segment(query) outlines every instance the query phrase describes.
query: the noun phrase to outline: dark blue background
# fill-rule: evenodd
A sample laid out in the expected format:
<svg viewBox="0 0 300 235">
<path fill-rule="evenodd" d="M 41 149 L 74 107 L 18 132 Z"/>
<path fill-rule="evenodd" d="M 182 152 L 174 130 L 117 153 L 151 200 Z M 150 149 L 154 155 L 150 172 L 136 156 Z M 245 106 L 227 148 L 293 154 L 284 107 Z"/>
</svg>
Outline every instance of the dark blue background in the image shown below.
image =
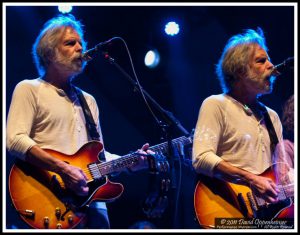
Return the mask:
<svg viewBox="0 0 300 235">
<path fill-rule="evenodd" d="M 244 29 L 261 27 L 264 31 L 272 63 L 278 64 L 288 57 L 294 56 L 294 6 L 169 6 L 76 6 L 71 13 L 85 25 L 85 37 L 89 48 L 114 36 L 120 36 L 127 42 L 139 80 L 144 89 L 165 109 L 171 111 L 187 130 L 191 131 L 196 124 L 199 108 L 205 97 L 222 92 L 215 75 L 214 68 L 229 37 L 242 31 Z M 100 55 L 89 63 L 84 73 L 76 79 L 76 84 L 96 98 L 100 111 L 101 124 L 107 151 L 122 155 L 140 147 L 146 142 L 154 145 L 162 142 L 162 133 L 139 95 L 121 73 Z M 6 6 L 6 75 L 5 79 L 7 113 L 11 98 L 12 92 L 16 84 L 23 79 L 32 79 L 38 76 L 32 60 L 31 51 L 32 45 L 44 23 L 58 13 L 55 6 Z M 148 174 L 145 170 L 133 175 L 122 174 L 114 179 L 123 183 L 126 189 L 122 197 L 109 205 L 112 228 L 127 228 L 136 221 L 146 219 L 141 210 L 141 202 L 147 194 Z M 187 165 L 183 170 L 183 185 L 180 204 L 180 228 L 198 228 L 194 216 L 193 205 L 194 175 Z M 283 104 L 290 95 L 294 93 L 294 80 L 293 71 L 289 71 L 276 81 L 273 93 L 261 98 L 264 103 L 275 110 L 281 115 Z M 129 59 L 124 46 L 120 41 L 116 41 L 109 49 L 110 54 L 125 71 L 132 75 Z M 147 50 L 156 47 L 161 53 L 161 62 L 157 68 L 149 69 L 144 66 L 144 56 Z M 181 30 L 177 37 L 167 37 L 163 31 L 165 23 L 173 19 L 180 24 Z M 172 228 L 172 216 L 166 212 L 161 221 L 150 220 L 160 228 Z M 7 225 L 13 224 L 18 220 L 8 202 L 7 213 Z M 12 158 L 7 155 L 7 174 L 12 163 Z M 173 138 L 183 135 L 174 128 L 172 132 Z"/>
</svg>

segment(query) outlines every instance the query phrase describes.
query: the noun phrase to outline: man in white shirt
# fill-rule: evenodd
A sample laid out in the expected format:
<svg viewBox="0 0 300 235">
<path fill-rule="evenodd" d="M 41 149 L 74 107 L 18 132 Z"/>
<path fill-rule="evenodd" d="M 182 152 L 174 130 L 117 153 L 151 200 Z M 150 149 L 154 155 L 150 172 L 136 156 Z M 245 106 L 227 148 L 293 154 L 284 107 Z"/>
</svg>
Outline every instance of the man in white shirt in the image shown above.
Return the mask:
<svg viewBox="0 0 300 235">
<path fill-rule="evenodd" d="M 53 156 L 42 149 L 52 149 L 68 155 L 73 154 L 91 139 L 85 125 L 86 121 L 72 82 L 73 78 L 82 72 L 86 64 L 82 59 L 82 52 L 87 48 L 83 36 L 82 24 L 73 17 L 73 15 L 56 17 L 47 21 L 33 45 L 33 55 L 40 77 L 32 80 L 23 80 L 15 87 L 10 107 L 7 122 L 7 148 L 10 153 L 27 162 L 48 171 L 54 172 L 61 176 L 65 186 L 80 196 L 86 196 L 89 191 L 86 172 L 82 169 L 59 159 Z M 87 223 L 79 227 L 90 228 L 109 228 L 109 222 L 105 202 L 92 202 L 89 207 Z M 99 122 L 99 111 L 95 99 L 90 94 L 83 92 L 100 136 L 99 140 L 103 143 L 103 139 Z M 134 171 L 146 166 L 145 157 L 141 157 L 137 166 L 132 167 Z M 118 156 L 105 151 L 106 161 L 118 158 Z M 149 145 L 145 144 L 139 152 L 147 153 Z"/>
<path fill-rule="evenodd" d="M 256 193 L 269 203 L 277 202 L 278 190 L 274 182 L 267 177 L 260 176 L 272 163 L 271 155 L 270 140 L 265 120 L 258 97 L 262 95 L 271 93 L 276 71 L 267 53 L 267 49 L 264 36 L 262 31 L 259 27 L 258 30 L 247 30 L 242 34 L 236 35 L 230 38 L 217 65 L 216 71 L 224 92 L 223 94 L 213 95 L 204 100 L 200 110 L 194 136 L 193 149 L 193 166 L 197 172 L 212 177 L 216 177 L 222 180 L 251 187 Z M 282 126 L 279 118 L 276 112 L 270 108 L 266 107 L 271 120 L 279 140 L 282 140 Z"/>
</svg>

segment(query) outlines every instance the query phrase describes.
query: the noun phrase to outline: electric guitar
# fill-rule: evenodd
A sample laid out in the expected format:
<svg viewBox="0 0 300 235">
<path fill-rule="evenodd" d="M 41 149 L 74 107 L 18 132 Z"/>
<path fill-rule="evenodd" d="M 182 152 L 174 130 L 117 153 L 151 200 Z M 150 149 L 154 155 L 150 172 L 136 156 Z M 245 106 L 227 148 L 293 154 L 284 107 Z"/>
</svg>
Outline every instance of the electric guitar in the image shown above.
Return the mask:
<svg viewBox="0 0 300 235">
<path fill-rule="evenodd" d="M 54 229 L 58 228 L 67 229 L 75 227 L 85 216 L 85 210 L 93 200 L 110 202 L 120 197 L 124 190 L 123 184 L 111 182 L 108 177 L 129 167 L 135 165 L 139 161 L 140 155 L 136 153 L 131 153 L 114 160 L 106 162 L 100 162 L 98 158 L 99 153 L 103 150 L 103 144 L 97 141 L 91 141 L 82 146 L 74 155 L 67 155 L 57 151 L 49 149 L 43 149 L 53 156 L 72 165 L 79 167 L 84 171 L 88 178 L 88 182 L 89 192 L 87 196 L 79 196 L 65 186 L 63 181 L 59 175 L 50 171 L 43 170 L 21 160 L 16 161 L 11 170 L 9 177 L 9 190 L 12 202 L 15 208 L 21 217 L 27 224 L 33 228 L 42 229 Z M 169 164 L 165 157 L 161 154 L 156 154 L 153 156 L 148 156 L 150 171 L 159 172 L 164 172 L 169 170 Z M 166 153 L 167 147 L 167 142 L 148 148 L 158 153 Z M 171 141 L 175 144 L 180 143 L 184 144 L 191 143 L 191 139 L 183 136 Z"/>
<path fill-rule="evenodd" d="M 194 194 L 194 205 L 196 216 L 201 227 L 204 228 L 216 228 L 215 219 L 218 218 L 253 218 L 266 219 L 270 220 L 276 218 L 294 219 L 294 207 L 293 198 L 294 186 L 293 184 L 283 185 L 277 185 L 280 191 L 278 195 L 278 202 L 270 204 L 263 199 L 255 195 L 249 187 L 232 183 L 229 183 L 218 179 L 200 175 Z M 273 180 L 273 182 L 277 182 L 274 170 L 275 165 L 273 165 L 260 175 Z"/>
</svg>

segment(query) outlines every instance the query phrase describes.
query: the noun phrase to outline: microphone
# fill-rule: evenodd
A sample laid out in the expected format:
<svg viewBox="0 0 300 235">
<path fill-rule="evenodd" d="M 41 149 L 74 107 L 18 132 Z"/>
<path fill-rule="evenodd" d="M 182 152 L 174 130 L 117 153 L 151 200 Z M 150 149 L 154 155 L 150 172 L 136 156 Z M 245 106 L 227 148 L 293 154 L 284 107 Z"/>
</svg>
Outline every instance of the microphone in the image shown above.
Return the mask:
<svg viewBox="0 0 300 235">
<path fill-rule="evenodd" d="M 90 61 L 91 60 L 96 56 L 98 51 L 100 51 L 113 40 L 113 38 L 106 41 L 102 42 L 101 42 L 95 46 L 95 47 L 84 52 L 81 56 L 82 60 L 86 61 Z"/>
<path fill-rule="evenodd" d="M 272 73 L 272 75 L 277 76 L 281 75 L 281 74 L 285 69 L 290 68 L 288 69 L 293 69 L 294 65 L 294 57 L 290 57 L 288 58 L 281 63 L 277 65 L 274 66 Z"/>
</svg>

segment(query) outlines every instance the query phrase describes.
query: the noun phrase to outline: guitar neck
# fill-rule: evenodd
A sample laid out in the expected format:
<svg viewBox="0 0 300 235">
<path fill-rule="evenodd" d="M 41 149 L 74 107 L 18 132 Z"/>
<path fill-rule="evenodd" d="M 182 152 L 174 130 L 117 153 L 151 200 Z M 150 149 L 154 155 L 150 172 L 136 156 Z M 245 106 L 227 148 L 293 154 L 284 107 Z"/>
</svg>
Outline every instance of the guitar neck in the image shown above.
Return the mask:
<svg viewBox="0 0 300 235">
<path fill-rule="evenodd" d="M 177 138 L 173 140 L 172 139 L 172 143 L 175 147 L 179 148 L 179 145 L 181 145 L 185 146 L 192 143 L 192 141 L 190 137 L 180 136 L 182 137 Z M 155 152 L 160 152 L 164 154 L 168 153 L 168 142 L 166 142 L 150 147 L 150 151 L 151 150 Z"/>
<path fill-rule="evenodd" d="M 104 162 L 97 165 L 101 176 L 119 172 L 129 167 L 136 165 L 140 157 L 140 156 L 135 153 L 130 153 L 119 158 L 108 162 Z M 168 152 L 168 144 L 169 143 L 165 142 L 154 146 L 151 146 L 149 149 L 155 152 L 164 154 Z M 191 143 L 192 141 L 190 138 L 183 136 L 172 140 L 172 142 L 175 146 L 179 146 L 179 144 L 186 145 Z"/>
<path fill-rule="evenodd" d="M 284 200 L 284 199 L 292 197 L 294 194 L 294 184 L 288 184 L 286 185 L 279 185 L 278 187 L 280 190 L 279 196 L 279 200 Z"/>
<path fill-rule="evenodd" d="M 277 188 L 281 191 L 278 194 L 278 200 L 280 201 L 293 197 L 294 193 L 294 184 L 289 184 L 285 185 L 278 185 Z M 256 196 L 256 198 L 258 206 L 262 206 L 266 204 L 266 202 L 265 200 L 261 198 Z"/>
</svg>

